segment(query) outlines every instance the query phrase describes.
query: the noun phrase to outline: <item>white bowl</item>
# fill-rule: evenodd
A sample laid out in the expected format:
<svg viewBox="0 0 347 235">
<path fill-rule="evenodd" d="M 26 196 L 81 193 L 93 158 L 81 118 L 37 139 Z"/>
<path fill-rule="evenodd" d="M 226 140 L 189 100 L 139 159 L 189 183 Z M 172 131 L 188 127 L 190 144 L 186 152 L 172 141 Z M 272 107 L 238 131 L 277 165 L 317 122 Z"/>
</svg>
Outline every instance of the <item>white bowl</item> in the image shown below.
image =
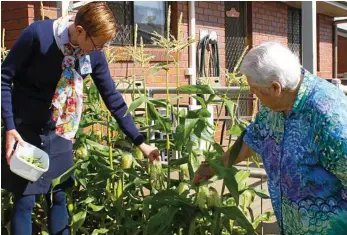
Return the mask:
<svg viewBox="0 0 347 235">
<path fill-rule="evenodd" d="M 49 168 L 49 158 L 48 154 L 35 146 L 30 144 L 26 142 L 24 142 L 24 146 L 17 144 L 16 150 L 11 158 L 10 163 L 10 168 L 12 172 L 30 181 L 34 182 L 38 180 L 44 172 L 45 173 Z M 24 156 L 32 156 L 35 158 L 40 159 L 40 161 L 43 166 L 43 168 L 38 167 L 22 159 L 20 156 Z"/>
</svg>

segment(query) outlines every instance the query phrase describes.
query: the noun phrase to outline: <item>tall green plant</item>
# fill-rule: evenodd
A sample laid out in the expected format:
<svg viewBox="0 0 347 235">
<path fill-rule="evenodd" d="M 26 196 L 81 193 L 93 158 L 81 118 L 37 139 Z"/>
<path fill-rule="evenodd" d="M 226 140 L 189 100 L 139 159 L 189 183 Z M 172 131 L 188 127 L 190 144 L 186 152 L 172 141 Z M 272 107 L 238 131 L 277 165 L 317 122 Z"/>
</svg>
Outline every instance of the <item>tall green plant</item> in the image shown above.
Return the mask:
<svg viewBox="0 0 347 235">
<path fill-rule="evenodd" d="M 176 69 L 176 83 L 179 88 L 179 75 L 180 59 L 179 59 L 181 51 L 186 48 L 195 41 L 191 38 L 186 39 L 182 37 L 182 30 L 181 32 L 182 24 L 182 12 L 180 15 L 178 22 L 178 30 L 177 39 L 170 33 L 171 17 L 171 8 L 169 5 L 167 20 L 166 24 L 167 26 L 166 31 L 166 35 L 164 36 L 156 32 L 153 33 L 152 39 L 155 45 L 159 46 L 165 50 L 166 59 L 166 63 L 161 66 L 157 66 L 161 69 L 165 70 L 165 75 L 166 99 L 166 116 L 169 120 L 170 111 L 171 107 L 170 103 L 169 86 L 169 61 L 173 59 Z M 170 151 L 171 149 L 170 138 L 170 134 L 172 134 L 172 130 L 167 128 L 166 133 L 166 142 L 165 149 L 168 156 Z M 179 114 L 179 89 L 177 89 L 177 106 L 176 117 L 178 126 L 180 121 Z M 168 172 L 167 188 L 170 188 L 170 177 L 171 171 L 170 158 L 168 157 Z M 178 151 L 179 156 L 181 151 Z M 177 127 L 172 128 L 178 128 Z"/>
<path fill-rule="evenodd" d="M 69 209 L 71 216 L 71 226 L 73 234 L 83 233 L 88 234 L 194 234 L 198 235 L 209 234 L 255 234 L 255 230 L 261 221 L 271 218 L 271 213 L 264 214 L 254 219 L 248 209 L 256 196 L 266 199 L 269 197 L 263 192 L 247 185 L 249 171 L 240 171 L 231 166 L 225 169 L 220 160 L 220 156 L 224 154 L 224 150 L 215 140 L 216 125 L 212 125 L 208 120 L 212 115 L 208 109 L 209 105 L 225 106 L 230 113 L 232 124 L 228 133 L 239 136 L 247 123 L 237 117 L 236 112 L 239 101 L 234 102 L 224 93 L 220 93 L 209 85 L 181 85 L 179 79 L 180 53 L 194 41 L 190 38 L 183 38 L 181 30 L 182 14 L 178 22 L 178 34 L 177 38 L 170 34 L 169 28 L 164 36 L 154 33 L 153 42 L 165 51 L 166 59 L 163 63 L 158 63 L 152 66 L 150 62 L 155 57 L 145 53 L 143 42 L 127 48 L 125 53 L 140 67 L 145 81 L 147 74 L 154 74 L 161 70 L 165 70 L 166 90 L 166 99 L 156 99 L 148 96 L 147 90 L 131 103 L 127 112 L 132 113 L 143 103 L 146 107 L 145 118 L 134 116 L 134 120 L 143 130 L 165 134 L 165 140 L 149 140 L 162 151 L 166 151 L 169 158 L 169 151 L 178 151 L 180 159 L 169 159 L 167 164 L 149 165 L 147 161 L 121 132 L 116 122 L 105 108 L 95 86 L 90 79 L 86 80 L 85 92 L 86 96 L 84 113 L 74 148 L 76 163 L 74 167 L 53 182 L 55 186 L 75 170 L 76 184 L 73 191 L 69 193 Z M 201 158 L 209 162 L 216 172 L 215 177 L 201 185 L 192 185 L 191 183 Z M 199 109 L 180 112 L 179 108 L 182 96 L 195 99 L 202 105 Z M 176 71 L 177 97 L 171 97 L 169 93 L 170 67 L 172 63 Z M 234 72 L 226 75 L 227 79 L 240 83 L 244 82 L 244 77 Z M 209 184 L 222 180 L 228 192 L 219 192 Z M 199 148 L 200 140 L 208 141 L 211 147 L 201 152 Z M 107 129 L 107 138 L 97 134 L 94 125 L 99 125 L 101 130 Z M 161 115 L 157 109 L 166 108 L 166 115 Z M 237 155 L 238 144 L 236 143 L 232 154 Z M 181 177 L 172 176 L 180 170 L 182 170 Z M 170 10 L 167 25 L 170 25 Z M 162 173 L 162 168 L 166 169 L 166 174 Z M 133 85 L 133 92 L 138 92 Z M 176 103 L 176 110 L 171 103 Z M 217 119 L 222 115 L 219 111 Z M 87 151 L 78 151 L 83 148 Z M 177 122 L 173 121 L 173 115 Z M 188 171 L 184 170 L 187 165 Z"/>
</svg>

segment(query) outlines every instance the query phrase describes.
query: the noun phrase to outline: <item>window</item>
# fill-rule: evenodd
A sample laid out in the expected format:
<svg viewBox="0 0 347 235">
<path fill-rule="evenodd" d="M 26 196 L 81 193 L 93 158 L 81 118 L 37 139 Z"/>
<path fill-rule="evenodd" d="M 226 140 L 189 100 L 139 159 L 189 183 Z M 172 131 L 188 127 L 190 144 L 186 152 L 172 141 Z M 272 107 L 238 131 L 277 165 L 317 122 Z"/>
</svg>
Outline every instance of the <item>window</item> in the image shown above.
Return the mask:
<svg viewBox="0 0 347 235">
<path fill-rule="evenodd" d="M 108 3 L 113 13 L 114 13 L 117 25 L 117 33 L 115 38 L 111 44 L 118 45 L 131 45 L 135 42 L 133 42 L 134 27 L 136 23 L 138 26 L 138 31 L 137 40 L 139 43 L 142 36 L 144 44 L 149 45 L 153 44 L 151 38 L 154 31 L 164 36 L 166 32 L 166 18 L 168 6 L 168 3 L 164 1 L 136 1 L 132 2 L 126 1 L 114 2 L 112 1 Z"/>
<path fill-rule="evenodd" d="M 288 45 L 289 49 L 299 57 L 299 58 L 301 62 L 301 9 L 294 8 L 292 7 L 288 7 L 288 36 Z"/>
</svg>

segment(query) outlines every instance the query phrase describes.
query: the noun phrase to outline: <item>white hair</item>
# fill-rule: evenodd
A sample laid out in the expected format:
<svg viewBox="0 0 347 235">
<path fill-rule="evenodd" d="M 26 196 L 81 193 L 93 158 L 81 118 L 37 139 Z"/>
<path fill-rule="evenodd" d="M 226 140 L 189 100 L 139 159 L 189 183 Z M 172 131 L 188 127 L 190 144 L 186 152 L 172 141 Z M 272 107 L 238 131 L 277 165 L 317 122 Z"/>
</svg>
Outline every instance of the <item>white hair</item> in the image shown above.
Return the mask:
<svg viewBox="0 0 347 235">
<path fill-rule="evenodd" d="M 250 50 L 244 58 L 240 67 L 240 72 L 246 75 L 250 80 L 256 84 L 261 87 L 269 87 L 272 82 L 276 81 L 280 83 L 283 89 L 288 89 L 292 90 L 296 89 L 300 81 L 301 67 L 298 57 L 294 54 L 286 47 L 276 42 L 268 42 L 263 44 Z"/>
</svg>

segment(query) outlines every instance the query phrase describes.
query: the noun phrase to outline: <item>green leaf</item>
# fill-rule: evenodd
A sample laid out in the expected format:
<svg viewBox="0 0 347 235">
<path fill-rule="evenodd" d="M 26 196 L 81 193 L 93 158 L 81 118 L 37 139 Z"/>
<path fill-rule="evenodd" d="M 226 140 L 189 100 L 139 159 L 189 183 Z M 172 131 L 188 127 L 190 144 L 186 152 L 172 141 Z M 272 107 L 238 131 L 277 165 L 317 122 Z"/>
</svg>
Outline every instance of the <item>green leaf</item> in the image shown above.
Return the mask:
<svg viewBox="0 0 347 235">
<path fill-rule="evenodd" d="M 149 207 L 150 208 L 152 198 L 153 198 L 152 196 L 148 196 L 144 198 L 143 201 L 143 213 L 147 221 L 148 217 L 149 218 L 150 211 Z"/>
<path fill-rule="evenodd" d="M 75 169 L 81 165 L 83 161 L 82 161 L 75 163 L 75 165 L 69 169 L 60 176 L 52 180 L 51 185 L 51 201 L 53 201 L 53 191 L 56 186 L 62 183 L 68 179 L 69 177 L 73 175 Z"/>
<path fill-rule="evenodd" d="M 149 75 L 150 77 L 155 75 L 156 74 L 161 70 L 163 70 L 164 66 L 166 66 L 167 63 L 165 62 L 160 62 L 162 63 L 157 63 L 152 66 L 152 69 Z"/>
<path fill-rule="evenodd" d="M 83 119 L 80 123 L 79 127 L 83 129 L 84 128 L 88 127 L 95 124 L 99 124 L 105 126 L 109 126 L 113 128 L 111 129 L 117 129 L 118 127 L 117 123 L 112 123 L 114 122 L 109 123 L 105 121 L 95 120 L 91 120 L 91 118 L 86 118 L 84 119 Z M 77 135 L 76 136 L 77 138 Z"/>
<path fill-rule="evenodd" d="M 153 98 L 149 98 L 150 103 L 154 104 L 155 105 L 157 106 L 155 107 L 161 107 L 166 108 L 167 102 L 165 99 L 159 99 Z"/>
<path fill-rule="evenodd" d="M 263 199 L 270 199 L 270 197 L 266 191 L 261 189 L 256 188 L 252 188 L 252 189 L 256 194 L 258 196 Z"/>
<path fill-rule="evenodd" d="M 150 218 L 148 222 L 148 233 L 152 235 L 170 234 L 168 229 L 170 228 L 173 219 L 177 212 L 178 212 L 179 208 L 174 208 L 165 206 L 161 208 L 159 212 Z"/>
<path fill-rule="evenodd" d="M 188 163 L 189 160 L 188 157 L 181 157 L 183 158 L 175 159 L 170 160 L 170 166 L 177 166 L 182 165 Z"/>
<path fill-rule="evenodd" d="M 233 167 L 229 168 L 225 168 L 220 161 L 212 160 L 208 162 L 214 170 L 216 175 L 224 179 L 224 182 L 229 191 L 235 200 L 235 201 L 238 206 L 239 202 L 239 194 L 237 180 L 236 182 L 235 176 L 238 171 L 237 169 Z"/>
<path fill-rule="evenodd" d="M 83 225 L 86 218 L 87 213 L 85 209 L 84 211 L 82 211 L 74 215 L 73 214 L 72 221 L 72 227 L 73 231 L 77 232 L 82 225 Z"/>
<path fill-rule="evenodd" d="M 221 145 L 215 142 L 212 144 L 212 145 L 217 152 L 222 155 L 225 153 L 223 147 L 222 149 Z"/>
<path fill-rule="evenodd" d="M 189 142 L 185 145 L 187 153 L 189 154 L 189 160 L 188 165 L 190 180 L 193 180 L 194 175 L 198 168 L 199 168 L 200 164 L 198 157 L 198 154 L 194 151 L 192 150 L 194 143 L 191 141 L 187 141 Z"/>
<path fill-rule="evenodd" d="M 192 96 L 190 95 L 180 95 L 176 96 L 173 96 L 169 98 L 170 102 L 172 100 L 182 99 L 186 98 L 190 98 Z"/>
<path fill-rule="evenodd" d="M 207 101 L 206 100 L 206 105 L 211 104 L 209 103 L 213 102 L 213 98 L 214 99 L 216 95 L 210 95 Z"/>
<path fill-rule="evenodd" d="M 89 197 L 79 203 L 83 204 L 81 203 L 85 204 L 88 204 L 94 201 L 94 198 L 93 197 Z"/>
<path fill-rule="evenodd" d="M 150 183 L 149 182 L 149 180 L 139 179 L 141 178 L 136 177 L 134 181 L 135 186 L 137 187 L 142 185 Z"/>
<path fill-rule="evenodd" d="M 208 109 L 204 108 L 200 108 L 202 109 L 194 110 L 190 110 L 187 115 L 187 118 L 191 119 L 200 118 L 210 118 L 211 116 L 211 114 Z"/>
<path fill-rule="evenodd" d="M 241 170 L 237 172 L 235 176 L 236 181 L 238 184 L 238 191 L 240 191 L 246 188 L 248 183 L 248 179 L 250 175 L 250 171 Z"/>
<path fill-rule="evenodd" d="M 240 124 L 235 124 L 237 125 L 233 125 L 229 131 L 229 134 L 235 136 L 239 136 L 242 132 L 244 129 L 242 125 Z"/>
<path fill-rule="evenodd" d="M 89 203 L 88 206 L 90 208 L 95 212 L 97 212 L 103 209 L 104 207 L 105 206 L 101 206 L 95 205 L 91 203 Z"/>
<path fill-rule="evenodd" d="M 221 213 L 223 213 L 228 219 L 237 221 L 238 225 L 247 230 L 247 234 L 250 235 L 256 235 L 256 233 L 251 223 L 250 222 L 240 209 L 236 206 L 231 206 L 233 207 L 216 207 L 215 209 Z"/>
<path fill-rule="evenodd" d="M 186 119 L 184 123 L 184 133 L 183 138 L 185 143 L 191 135 L 193 130 L 196 126 L 198 120 L 196 119 Z"/>
<path fill-rule="evenodd" d="M 94 103 L 98 102 L 100 101 L 99 97 L 100 98 L 98 90 L 94 82 L 92 82 L 89 89 L 88 100 L 89 102 Z"/>
<path fill-rule="evenodd" d="M 195 234 L 196 224 L 196 217 L 193 217 L 190 222 L 189 226 L 189 230 L 188 235 L 195 235 L 196 233 Z"/>
<path fill-rule="evenodd" d="M 90 145 L 91 147 L 96 149 L 102 151 L 106 152 L 109 151 L 109 147 L 105 145 L 103 145 L 89 139 L 86 139 L 86 143 Z"/>
<path fill-rule="evenodd" d="M 94 165 L 98 166 L 99 168 L 100 166 L 100 174 L 108 174 L 108 175 L 112 173 L 113 172 L 115 172 L 115 170 L 108 166 L 94 159 L 92 161 Z"/>
<path fill-rule="evenodd" d="M 105 228 L 100 228 L 102 229 L 94 229 L 92 235 L 105 234 L 109 231 L 109 230 Z"/>
<path fill-rule="evenodd" d="M 232 124 L 233 122 L 234 124 L 234 118 L 235 106 L 236 106 L 235 102 L 232 101 L 228 99 L 223 99 L 223 101 L 224 101 L 228 112 L 231 117 Z"/>
<path fill-rule="evenodd" d="M 167 118 L 163 118 L 156 109 L 153 104 L 148 104 L 148 114 L 151 120 L 155 120 L 158 121 L 159 125 L 164 129 L 164 132 L 168 132 L 171 128 L 172 124 L 171 120 Z"/>
<path fill-rule="evenodd" d="M 241 193 L 240 194 L 240 203 L 242 208 L 248 208 L 251 204 L 252 203 L 253 203 L 255 196 L 255 195 L 254 191 L 250 190 L 245 190 Z"/>
<path fill-rule="evenodd" d="M 173 190 L 168 190 L 157 193 L 156 195 L 154 195 L 151 201 L 152 206 L 155 210 L 155 208 L 160 208 L 164 206 L 173 206 L 178 207 L 183 206 L 194 207 L 189 200 L 184 198 L 180 197 L 177 191 Z"/>
<path fill-rule="evenodd" d="M 187 85 L 179 87 L 176 89 L 181 92 L 184 92 L 192 94 L 215 94 L 215 92 L 211 86 L 207 85 Z"/>
<path fill-rule="evenodd" d="M 78 182 L 85 188 L 87 188 L 87 183 L 86 179 L 81 179 L 83 178 L 79 179 L 78 178 Z"/>
<path fill-rule="evenodd" d="M 191 96 L 198 101 L 202 107 L 203 108 L 207 108 L 206 102 L 205 102 L 204 98 L 203 98 L 199 96 Z"/>
<path fill-rule="evenodd" d="M 124 116 L 125 116 L 132 112 L 137 108 L 144 102 L 148 102 L 148 100 L 147 96 L 140 96 L 140 97 L 134 100 L 129 107 Z"/>
<path fill-rule="evenodd" d="M 128 229 L 133 229 L 138 227 L 142 224 L 138 221 L 135 221 L 131 219 L 127 219 L 124 223 L 124 227 Z"/>
<path fill-rule="evenodd" d="M 195 129 L 194 130 L 194 134 L 199 138 L 208 142 L 212 142 L 211 143 L 215 142 L 214 136 L 213 132 L 211 128 L 209 128 L 209 124 L 207 120 L 202 120 L 200 118 L 197 124 Z"/>
<path fill-rule="evenodd" d="M 274 212 L 267 212 L 265 213 L 264 213 L 260 215 L 256 218 L 252 224 L 254 229 L 256 229 L 262 221 L 270 221 L 274 215 Z"/>
</svg>

